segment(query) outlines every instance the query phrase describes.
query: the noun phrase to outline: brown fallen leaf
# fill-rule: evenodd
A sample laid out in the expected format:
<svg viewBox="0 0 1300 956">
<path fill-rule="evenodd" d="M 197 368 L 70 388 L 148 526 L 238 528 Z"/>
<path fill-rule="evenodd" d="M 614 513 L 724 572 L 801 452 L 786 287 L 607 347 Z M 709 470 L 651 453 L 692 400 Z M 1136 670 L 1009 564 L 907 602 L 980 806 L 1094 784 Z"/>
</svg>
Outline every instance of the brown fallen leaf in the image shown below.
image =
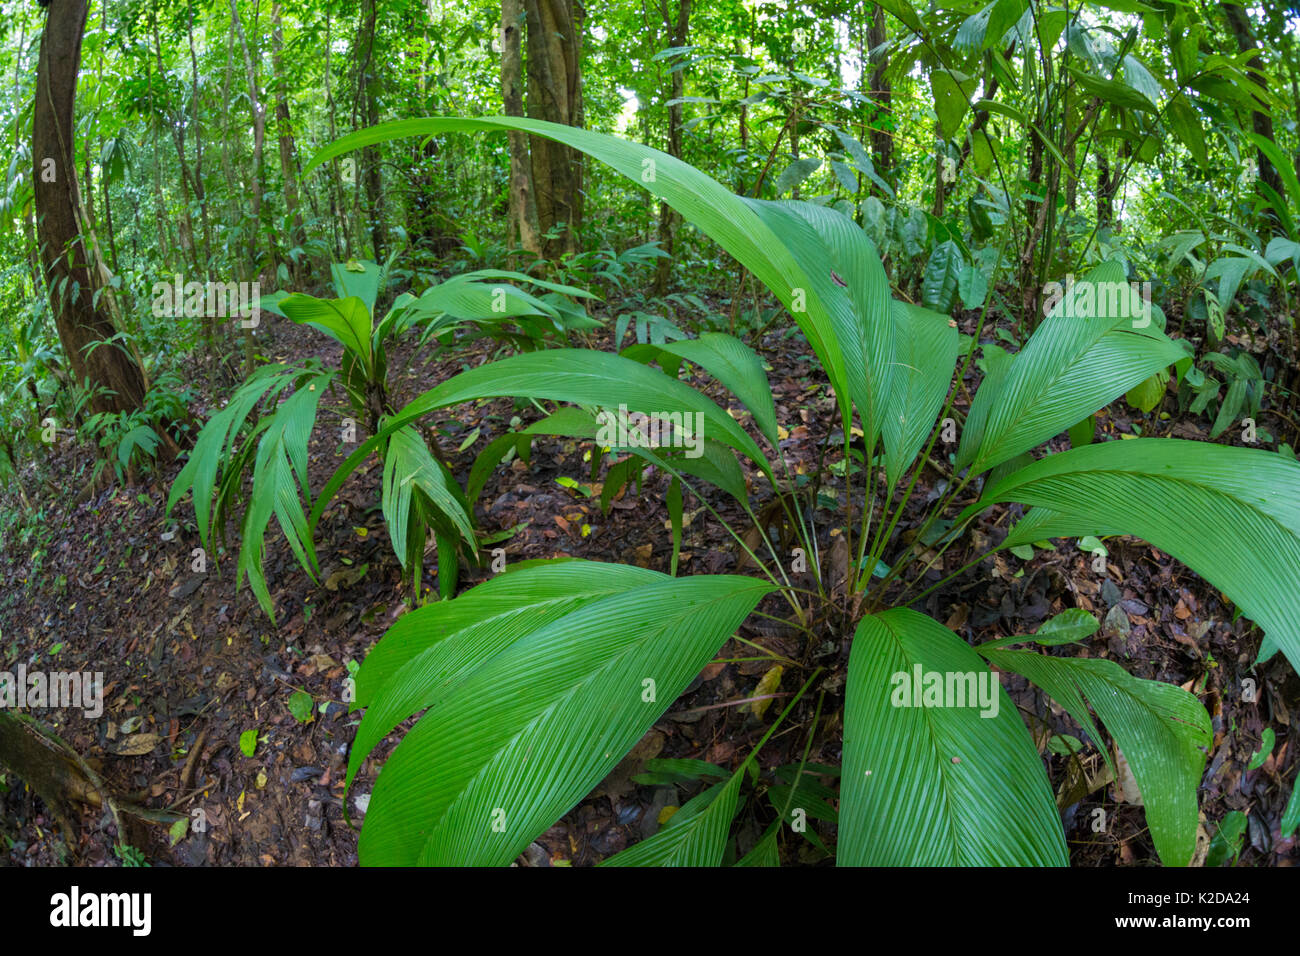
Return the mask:
<svg viewBox="0 0 1300 956">
<path fill-rule="evenodd" d="M 138 733 L 124 738 L 110 752 L 122 756 L 136 756 L 150 753 L 163 739 L 161 735 L 154 733 Z"/>
<path fill-rule="evenodd" d="M 328 576 L 325 582 L 325 586 L 328 590 L 336 591 L 343 587 L 350 587 L 362 579 L 368 570 L 368 564 L 364 564 L 358 567 L 339 569 Z"/>
<path fill-rule="evenodd" d="M 1114 747 L 1114 761 L 1117 775 L 1113 787 L 1113 791 L 1116 801 L 1122 803 L 1128 803 L 1139 806 L 1143 806 L 1143 799 L 1128 762 L 1123 753 L 1118 747 Z"/>
</svg>

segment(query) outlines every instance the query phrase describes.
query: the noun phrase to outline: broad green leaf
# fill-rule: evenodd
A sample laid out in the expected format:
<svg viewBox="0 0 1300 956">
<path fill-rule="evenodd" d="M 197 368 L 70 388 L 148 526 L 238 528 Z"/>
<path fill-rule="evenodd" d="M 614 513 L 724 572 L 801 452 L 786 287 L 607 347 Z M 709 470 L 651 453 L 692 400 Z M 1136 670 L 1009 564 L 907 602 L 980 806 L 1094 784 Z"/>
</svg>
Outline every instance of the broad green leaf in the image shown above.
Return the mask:
<svg viewBox="0 0 1300 956">
<path fill-rule="evenodd" d="M 297 560 L 314 580 L 318 567 L 310 527 L 301 501 L 311 501 L 307 466 L 307 450 L 320 399 L 333 375 L 329 372 L 305 382 L 278 408 L 259 440 L 255 459 L 251 503 L 244 517 L 241 546 L 237 567 L 237 587 L 245 575 L 264 612 L 274 621 L 274 611 L 263 568 L 266 529 L 274 513 Z"/>
<path fill-rule="evenodd" d="M 1096 414 L 1094 413 L 1070 428 L 1067 433 L 1072 447 L 1078 447 L 1092 443 L 1095 437 L 1096 421 Z"/>
<path fill-rule="evenodd" d="M 775 192 L 778 196 L 790 191 L 802 183 L 822 166 L 822 160 L 816 156 L 794 160 L 785 168 L 777 179 L 775 185 Z"/>
<path fill-rule="evenodd" d="M 984 273 L 978 266 L 969 265 L 962 268 L 958 274 L 958 289 L 963 308 L 970 309 L 978 308 L 983 304 L 988 292 L 988 280 Z"/>
<path fill-rule="evenodd" d="M 735 817 L 740 787 L 743 780 L 745 764 L 724 783 L 709 788 L 683 806 L 652 836 L 602 862 L 601 866 L 680 866 L 711 867 L 720 866 L 725 851 L 730 827 Z"/>
<path fill-rule="evenodd" d="M 955 300 L 958 287 L 958 278 L 964 264 L 961 251 L 955 242 L 949 240 L 937 245 L 931 254 L 922 277 L 922 304 L 928 309 L 950 315 Z"/>
<path fill-rule="evenodd" d="M 417 492 L 442 516 L 450 522 L 465 541 L 472 546 L 475 542 L 471 519 L 453 491 L 442 467 L 433 456 L 416 428 L 407 426 L 391 434 L 385 452 L 381 500 L 382 509 L 395 551 L 404 568 L 408 565 L 408 535 L 414 533 L 419 545 L 418 552 L 423 555 L 425 523 L 422 503 Z M 413 525 L 412 517 L 419 518 Z"/>
<path fill-rule="evenodd" d="M 843 753 L 838 861 L 842 865 L 1066 865 L 1067 855 L 1060 822 L 1040 757 L 1025 727 L 995 675 L 972 649 L 946 628 L 922 614 L 901 608 L 863 618 L 855 634 L 849 663 Z M 961 706 L 897 706 L 916 672 L 937 674 L 941 687 L 951 684 L 954 691 L 985 682 L 988 717 L 982 717 L 978 701 Z M 961 674 L 972 678 L 970 685 L 960 681 Z"/>
<path fill-rule="evenodd" d="M 958 29 L 954 44 L 957 49 L 971 52 L 986 49 L 1000 42 L 1005 33 L 1019 20 L 1027 5 L 1025 0 L 994 0 L 985 7 L 965 20 Z"/>
<path fill-rule="evenodd" d="M 235 392 L 226 407 L 215 413 L 201 429 L 189 458 L 173 483 L 165 510 L 169 514 L 186 491 L 192 489 L 192 497 L 201 543 L 208 552 L 213 552 L 214 533 L 220 529 L 221 503 L 219 498 L 217 511 L 213 512 L 213 493 L 217 488 L 218 476 L 231 472 L 235 455 L 235 446 L 247 418 L 263 399 L 273 401 L 297 379 L 309 374 L 303 369 L 274 364 L 258 369 Z M 251 443 L 255 436 L 251 435 L 245 440 Z"/>
<path fill-rule="evenodd" d="M 335 339 L 349 351 L 360 358 L 367 369 L 371 367 L 371 315 L 361 298 L 351 297 L 335 300 L 319 299 L 309 295 L 293 294 L 280 301 L 280 308 L 288 318 L 297 323 L 311 326 Z"/>
<path fill-rule="evenodd" d="M 1169 374 L 1166 369 L 1162 369 L 1130 390 L 1126 394 L 1126 400 L 1130 405 L 1144 413 L 1149 413 L 1159 405 L 1164 397 L 1169 379 Z"/>
<path fill-rule="evenodd" d="M 889 284 L 875 246 L 861 228 L 841 213 L 807 202 L 768 202 L 744 200 L 779 235 L 804 270 L 817 299 L 825 305 L 846 370 L 850 397 L 862 420 L 868 446 L 873 448 L 881 428 L 894 371 L 895 344 Z"/>
<path fill-rule="evenodd" d="M 352 150 L 408 136 L 429 136 L 449 132 L 499 131 L 518 130 L 561 142 L 609 165 L 677 210 L 745 266 L 790 310 L 820 360 L 841 403 L 841 411 L 846 414 L 849 389 L 843 359 L 826 310 L 804 268 L 749 204 L 695 168 L 662 152 L 606 134 L 527 118 L 503 117 L 474 118 L 438 117 L 385 123 L 341 138 L 318 152 L 304 170 L 304 176 L 324 162 Z M 796 303 L 796 290 L 803 291 Z"/>
<path fill-rule="evenodd" d="M 935 426 L 953 377 L 958 349 L 958 332 L 947 317 L 912 304 L 894 300 L 893 310 L 898 348 L 898 366 L 893 377 L 893 392 L 889 414 L 884 417 L 882 432 L 886 454 L 886 471 L 890 485 L 894 485 L 914 460 Z"/>
<path fill-rule="evenodd" d="M 1182 562 L 1223 592 L 1279 646 L 1293 666 L 1300 669 L 1300 463 L 1273 452 L 1174 439 L 1142 438 L 1121 442 L 1103 442 L 1054 454 L 1020 470 L 985 491 L 980 502 L 966 510 L 959 522 L 994 502 L 1012 501 L 1036 507 L 1003 542 L 1007 547 L 1045 537 L 1127 534 L 1142 538 Z M 1047 509 L 1051 521 L 1033 520 L 1039 509 Z"/>
<path fill-rule="evenodd" d="M 982 471 L 1046 441 L 1086 417 L 1163 368 L 1185 358 L 1185 353 L 1141 314 L 1141 306 L 1118 264 L 1111 262 L 1097 267 L 1066 291 L 1003 376 L 983 382 L 973 402 L 956 460 L 958 469 L 969 465 L 974 473 Z"/>
<path fill-rule="evenodd" d="M 1300 826 L 1300 774 L 1293 781 L 1292 792 L 1284 811 L 1280 825 L 1280 833 L 1283 839 L 1289 838 Z"/>
<path fill-rule="evenodd" d="M 371 699 L 373 707 L 385 708 L 384 697 L 396 693 L 405 703 L 387 710 L 383 725 L 411 706 L 430 708 L 389 757 L 375 786 L 359 844 L 360 857 L 366 865 L 505 865 L 601 781 L 698 673 L 771 587 L 747 577 L 701 575 L 679 579 L 633 569 L 603 571 L 593 562 L 565 562 L 568 580 L 536 595 L 547 602 L 573 600 L 574 583 L 622 580 L 624 585 L 558 615 L 502 612 L 500 600 L 483 600 L 477 593 L 493 584 L 492 596 L 510 597 L 540 580 L 541 567 L 513 571 L 444 604 L 418 609 L 401 618 L 398 656 L 407 659 Z M 462 615 L 459 629 L 446 625 L 462 601 L 471 602 L 474 613 Z M 411 644 L 425 648 L 409 658 Z"/>
<path fill-rule="evenodd" d="M 1205 862 L 1207 869 L 1220 867 L 1231 859 L 1234 860 L 1239 852 L 1248 826 L 1248 819 L 1245 813 L 1239 810 L 1234 810 L 1225 814 L 1211 840 Z"/>
<path fill-rule="evenodd" d="M 1078 642 L 1091 635 L 1099 629 L 1099 623 L 1094 615 L 1082 608 L 1071 608 L 1045 621 L 1034 635 L 1020 635 L 1005 637 L 977 645 L 976 650 L 982 654 L 987 650 L 999 648 L 1021 643 L 1032 642 L 1045 646 L 1051 646 Z"/>
<path fill-rule="evenodd" d="M 1187 865 L 1194 851 L 1199 817 L 1196 795 L 1211 739 L 1210 718 L 1194 696 L 1173 685 L 1135 678 L 1113 661 L 1049 656 L 1031 651 L 979 648 L 980 652 L 997 667 L 1021 674 L 1045 690 L 1101 745 L 1084 703 L 1085 698 L 1116 741 L 1128 761 L 1142 795 L 1146 817 L 1157 850 L 1166 865 Z"/>
<path fill-rule="evenodd" d="M 956 134 L 964 117 L 970 108 L 970 97 L 978 86 L 978 80 L 959 72 L 949 70 L 940 66 L 933 69 L 930 76 L 935 111 L 938 117 L 940 132 L 943 139 L 952 139 Z"/>
<path fill-rule="evenodd" d="M 328 501 L 356 467 L 392 433 L 439 408 L 481 398 L 507 396 L 570 402 L 616 409 L 623 404 L 633 411 L 662 414 L 701 412 L 706 435 L 734 447 L 771 476 L 771 467 L 753 439 L 724 411 L 694 389 L 640 363 L 616 355 L 581 349 L 555 349 L 516 355 L 463 372 L 417 398 L 386 420 L 378 433 L 359 447 L 336 472 L 322 491 L 320 502 Z M 312 511 L 311 522 L 314 527 L 323 509 L 323 504 Z"/>
<path fill-rule="evenodd" d="M 748 346 L 733 336 L 724 333 L 708 332 L 695 339 L 667 342 L 661 345 L 640 345 L 624 350 L 623 355 L 635 359 L 658 352 L 666 352 L 692 362 L 710 374 L 744 403 L 751 413 L 760 431 L 769 441 L 774 449 L 778 447 L 777 422 L 771 387 L 759 356 Z"/>
</svg>

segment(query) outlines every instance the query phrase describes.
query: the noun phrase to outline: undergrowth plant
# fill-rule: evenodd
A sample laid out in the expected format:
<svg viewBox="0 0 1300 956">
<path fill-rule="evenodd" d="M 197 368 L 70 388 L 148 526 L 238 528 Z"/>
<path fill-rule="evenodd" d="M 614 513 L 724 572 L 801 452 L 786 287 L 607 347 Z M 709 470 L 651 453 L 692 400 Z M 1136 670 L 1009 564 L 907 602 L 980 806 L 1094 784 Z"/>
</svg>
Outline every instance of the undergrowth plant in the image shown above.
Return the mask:
<svg viewBox="0 0 1300 956">
<path fill-rule="evenodd" d="M 343 346 L 339 368 L 328 369 L 316 358 L 297 366 L 275 363 L 256 369 L 200 431 L 191 456 L 170 489 L 167 513 L 190 491 L 202 546 L 212 553 L 214 539 L 224 542 L 226 521 L 237 518 L 241 530 L 236 585 L 246 576 L 264 612 L 274 621 L 274 608 L 263 568 L 266 531 L 274 515 L 298 561 L 315 581 L 320 569 L 314 545 L 314 524 L 333 493 L 312 497 L 308 474 L 308 450 L 322 395 L 337 380 L 348 400 L 351 416 L 339 429 L 345 443 L 355 443 L 358 424 L 384 437 L 365 446 L 383 465 L 381 504 L 394 549 L 413 597 L 419 594 L 427 539 L 431 531 L 437 547 L 439 590 L 445 597 L 454 593 L 461 559 L 478 562 L 478 544 L 471 510 L 432 433 L 409 422 L 391 429 L 386 424 L 407 412 L 395 409 L 390 396 L 389 352 L 404 334 L 414 339 L 412 357 L 426 346 L 451 346 L 456 330 L 466 325 L 528 345 L 543 343 L 548 333 L 561 335 L 586 315 L 564 296 L 587 296 L 585 292 L 511 272 L 487 270 L 456 276 L 417 294 L 400 294 L 381 318 L 375 312 L 388 280 L 392 259 L 384 266 L 357 260 L 332 265 L 333 298 L 279 293 L 262 298 L 260 308 L 311 328 Z M 543 299 L 507 282 L 527 283 L 545 290 Z M 303 502 L 318 506 L 309 525 Z M 349 458 L 355 468 L 362 458 Z"/>
<path fill-rule="evenodd" d="M 348 784 L 378 743 L 409 717 L 424 713 L 389 756 L 376 782 L 359 843 L 366 864 L 507 864 L 611 771 L 765 598 L 815 645 L 851 638 L 843 702 L 837 857 L 842 864 L 1064 865 L 1068 859 L 1061 821 L 1038 748 L 992 669 L 1022 674 L 1060 704 L 1112 762 L 1099 723 L 1132 768 L 1154 845 L 1165 864 L 1186 865 L 1194 855 L 1198 826 L 1197 791 L 1211 738 L 1209 717 L 1195 696 L 1177 687 L 1134 677 L 1113 661 L 1062 655 L 1057 650 L 1096 631 L 1097 622 L 1076 608 L 1031 634 L 971 644 L 915 607 L 991 552 L 1063 537 L 1130 535 L 1144 539 L 1204 576 L 1267 634 L 1266 642 L 1300 665 L 1300 464 L 1271 452 L 1172 439 L 1101 441 L 1051 453 L 1043 446 L 1139 385 L 1191 360 L 1158 326 L 1131 310 L 1124 269 L 1111 261 L 1095 265 L 1018 350 L 989 361 L 961 428 L 950 478 L 930 503 L 914 539 L 899 535 L 899 523 L 941 435 L 980 334 L 961 347 L 955 321 L 893 297 L 877 252 L 864 230 L 837 211 L 813 204 L 739 198 L 691 166 L 630 141 L 532 119 L 423 118 L 389 123 L 345 137 L 316 155 L 307 171 L 344 152 L 403 136 L 514 130 L 557 140 L 607 164 L 676 209 L 748 269 L 793 315 L 834 392 L 834 433 L 847 468 L 836 512 L 801 507 L 799 484 L 781 455 L 772 390 L 756 354 L 728 334 L 639 345 L 621 355 L 566 349 L 508 358 L 456 375 L 392 415 L 328 482 L 307 526 L 359 461 L 429 413 L 464 400 L 509 395 L 571 404 L 508 439 L 563 433 L 635 455 L 674 476 L 668 498 L 675 552 L 680 543 L 682 496 L 688 489 L 730 532 L 755 573 L 676 576 L 636 567 L 586 561 L 525 562 L 449 601 L 417 609 L 399 619 L 360 666 L 355 706 L 366 709 L 349 759 Z M 608 861 L 716 865 L 728 858 L 740 773 L 696 799 L 683 819 Z M 704 454 L 690 459 L 632 440 L 612 444 L 600 431 L 600 411 L 622 406 L 649 416 L 697 415 Z M 906 706 L 898 677 L 938 674 L 939 689 L 990 687 L 987 707 L 935 706 L 928 675 L 921 706 Z M 677 376 L 684 362 L 711 376 L 744 404 L 775 465 L 746 428 Z M 979 516 L 1009 502 L 1030 508 L 1000 542 L 968 535 Z M 751 521 L 746 528 L 721 521 L 702 484 L 732 495 Z M 789 816 L 775 819 L 746 861 L 773 863 Z M 974 559 L 936 581 L 926 575 L 958 541 L 970 544 Z M 496 442 L 476 462 L 479 486 L 503 444 Z M 766 485 L 768 504 L 755 514 L 747 481 Z"/>
</svg>

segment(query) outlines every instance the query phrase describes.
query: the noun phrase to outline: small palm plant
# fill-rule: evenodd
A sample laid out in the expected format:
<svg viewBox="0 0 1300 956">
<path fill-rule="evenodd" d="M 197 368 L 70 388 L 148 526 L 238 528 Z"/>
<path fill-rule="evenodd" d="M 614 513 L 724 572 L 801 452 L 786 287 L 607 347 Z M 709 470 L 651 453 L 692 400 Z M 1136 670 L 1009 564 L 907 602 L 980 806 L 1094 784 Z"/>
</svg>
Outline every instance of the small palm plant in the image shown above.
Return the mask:
<svg viewBox="0 0 1300 956">
<path fill-rule="evenodd" d="M 425 713 L 388 758 L 375 786 L 360 841 L 361 861 L 370 864 L 506 864 L 607 775 L 766 596 L 777 595 L 810 644 L 852 635 L 844 694 L 838 861 L 847 864 L 1066 864 L 1062 824 L 1038 749 L 990 666 L 1024 675 L 1059 703 L 1100 747 L 1098 719 L 1126 757 L 1139 787 L 1155 849 L 1167 865 L 1190 862 L 1198 828 L 1197 789 L 1211 736 L 1208 716 L 1196 697 L 1176 687 L 1133 677 L 1113 662 L 1044 652 L 1091 634 L 1098 624 L 1079 609 L 1031 634 L 972 645 L 914 606 L 965 567 L 928 586 L 926 574 L 984 511 L 1009 501 L 1032 507 L 993 551 L 1055 537 L 1130 534 L 1146 539 L 1206 577 L 1267 633 L 1266 644 L 1300 663 L 1300 464 L 1266 451 L 1156 438 L 1090 444 L 1036 458 L 1033 452 L 1127 392 L 1187 360 L 1183 350 L 1114 293 L 1125 277 L 1118 264 L 1100 263 L 1078 286 L 1093 297 L 1060 302 L 1019 352 L 990 363 L 962 427 L 954 478 L 930 506 L 913 544 L 902 542 L 898 524 L 954 404 L 953 369 L 969 367 L 980 335 L 964 347 L 948 317 L 893 299 L 879 257 L 863 230 L 838 212 L 811 204 L 739 198 L 694 168 L 655 150 L 597 133 L 525 118 L 403 120 L 353 134 L 324 149 L 309 165 L 398 136 L 512 130 L 555 139 L 606 163 L 681 212 L 761 280 L 797 321 L 833 388 L 844 462 L 859 461 L 860 484 L 846 467 L 844 511 L 830 559 L 810 562 L 814 588 L 799 587 L 795 554 L 771 541 L 772 525 L 782 522 L 806 555 L 816 555 L 828 529 L 800 504 L 783 458 L 775 468 L 753 437 L 723 410 L 676 377 L 683 360 L 713 377 L 746 405 L 757 433 L 780 456 L 770 385 L 754 352 L 730 335 L 638 346 L 625 356 L 577 350 L 551 351 L 546 369 L 524 354 L 459 374 L 392 415 L 354 459 L 438 408 L 480 396 L 513 395 L 571 403 L 517 437 L 551 433 L 597 438 L 597 410 L 623 406 L 649 415 L 699 414 L 705 455 L 679 460 L 633 442 L 622 448 L 674 475 L 668 505 L 700 481 L 734 496 L 753 526 L 727 528 L 762 575 L 668 575 L 635 567 L 584 561 L 528 562 L 445 602 L 416 610 L 398 620 L 360 667 L 356 706 L 366 708 L 350 758 L 348 783 L 378 742 L 411 715 Z M 709 789 L 680 820 L 610 861 L 718 864 L 726 857 L 742 767 L 726 785 Z M 767 483 L 775 509 L 754 518 L 738 457 L 748 460 Z M 772 862 L 787 819 L 776 819 L 747 861 Z M 949 700 L 954 680 L 988 696 L 979 708 Z"/>
<path fill-rule="evenodd" d="M 313 542 L 315 524 L 337 487 L 313 500 L 308 477 L 308 449 L 323 394 L 337 380 L 348 400 L 353 426 L 360 423 L 383 438 L 364 446 L 383 462 L 382 511 L 411 595 L 419 595 L 427 536 L 431 530 L 437 546 L 439 589 L 443 596 L 454 594 L 461 560 L 477 561 L 478 548 L 472 512 L 432 434 L 409 423 L 387 428 L 401 414 L 393 407 L 389 389 L 389 350 L 404 333 L 415 337 L 415 354 L 430 342 L 448 346 L 461 326 L 533 344 L 591 321 L 562 295 L 585 296 L 583 292 L 511 272 L 487 270 L 456 276 L 417 295 L 402 293 L 378 321 L 375 309 L 388 281 L 392 258 L 383 266 L 356 260 L 332 266 L 334 298 L 278 293 L 262 298 L 260 308 L 322 333 L 343 346 L 339 368 L 330 370 L 314 358 L 296 367 L 274 362 L 255 371 L 200 431 L 190 458 L 171 487 L 167 513 L 190 491 L 202 546 L 210 552 L 230 519 L 239 517 L 241 534 L 237 585 L 246 575 L 262 609 L 274 621 L 274 609 L 263 568 L 266 531 L 274 515 L 298 560 L 315 581 L 320 569 Z M 549 289 L 542 298 L 510 284 L 510 280 Z M 310 523 L 304 503 L 317 505 Z M 245 500 L 245 478 L 251 471 L 251 487 Z M 353 469 L 363 459 L 353 456 Z"/>
</svg>

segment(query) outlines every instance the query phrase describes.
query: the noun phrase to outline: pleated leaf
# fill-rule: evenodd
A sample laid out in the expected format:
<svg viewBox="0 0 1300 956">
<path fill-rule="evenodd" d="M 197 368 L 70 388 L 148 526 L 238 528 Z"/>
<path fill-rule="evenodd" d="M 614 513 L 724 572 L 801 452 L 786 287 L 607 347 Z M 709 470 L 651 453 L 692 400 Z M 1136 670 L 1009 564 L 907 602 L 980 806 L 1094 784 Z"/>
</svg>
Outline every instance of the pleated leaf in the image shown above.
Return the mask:
<svg viewBox="0 0 1300 956">
<path fill-rule="evenodd" d="M 607 164 L 681 213 L 748 269 L 786 306 L 802 329 L 826 371 L 845 411 L 850 389 L 843 356 L 825 304 L 814 291 L 817 287 L 784 243 L 748 204 L 704 173 L 658 150 L 602 133 L 528 118 L 506 117 L 463 118 L 433 117 L 385 123 L 345 136 L 319 151 L 304 170 L 304 175 L 330 159 L 359 148 L 409 136 L 430 136 L 450 132 L 482 132 L 518 130 L 560 142 Z M 796 304 L 796 289 L 804 292 Z"/>
<path fill-rule="evenodd" d="M 408 426 L 393 433 L 385 450 L 381 505 L 395 551 L 404 567 L 408 564 L 408 533 L 419 532 L 418 551 L 423 552 L 423 510 L 415 492 L 421 493 L 437 514 L 446 519 L 467 543 L 473 546 L 475 541 L 471 520 L 439 463 L 430 452 L 424 440 L 413 426 Z M 412 528 L 413 503 L 414 513 L 422 518 Z"/>
<path fill-rule="evenodd" d="M 226 406 L 214 414 L 200 431 L 190 456 L 171 487 L 166 510 L 169 514 L 187 490 L 191 491 L 200 540 L 205 550 L 211 552 L 222 519 L 223 503 L 220 494 L 214 511 L 213 496 L 218 487 L 219 475 L 242 479 L 242 473 L 230 475 L 235 462 L 235 445 L 249 416 L 264 398 L 274 401 L 284 389 L 291 387 L 295 380 L 307 374 L 304 369 L 275 364 L 258 369 L 236 391 Z M 268 421 L 263 420 L 259 425 L 263 430 Z M 256 435 L 249 435 L 247 441 L 252 442 Z"/>
<path fill-rule="evenodd" d="M 1002 670 L 1017 672 L 1045 690 L 1102 746 L 1083 700 L 1087 700 L 1118 744 L 1130 766 L 1143 799 L 1147 822 L 1162 862 L 1176 867 L 1188 864 L 1194 851 L 1199 819 L 1197 792 L 1212 736 L 1209 716 L 1195 696 L 1173 685 L 1133 677 L 1115 662 L 1107 660 L 1053 657 L 1029 651 L 1004 649 L 982 649 L 982 655 Z"/>
<path fill-rule="evenodd" d="M 444 621 L 421 609 L 406 615 L 404 645 L 414 633 L 427 647 L 429 656 L 417 658 L 429 677 L 419 682 L 433 698 L 428 710 L 393 752 L 376 782 L 359 845 L 361 862 L 372 865 L 505 865 L 606 776 L 688 684 L 771 587 L 746 577 L 696 576 L 680 579 L 654 576 L 588 602 L 553 620 L 501 617 L 492 604 L 480 603 L 483 619 L 498 618 L 502 623 L 448 632 Z M 565 571 L 585 571 L 596 581 L 598 564 L 572 562 Z M 525 579 L 531 568 L 505 575 L 506 586 Z M 453 606 L 476 593 L 477 588 L 447 604 Z"/>
<path fill-rule="evenodd" d="M 540 627 L 557 620 L 589 602 L 665 579 L 661 573 L 629 566 L 582 561 L 562 561 L 507 572 L 478 585 L 452 601 L 429 605 L 400 617 L 365 658 L 357 674 L 354 708 L 366 708 L 349 756 L 348 785 L 374 746 L 403 720 L 437 703 L 458 674 L 478 666 L 494 653 Z"/>
<path fill-rule="evenodd" d="M 710 788 L 684 805 L 651 837 L 603 861 L 601 866 L 715 867 L 720 865 L 725 854 L 730 827 L 736 815 L 739 793 L 746 764 L 733 773 L 727 782 Z"/>
<path fill-rule="evenodd" d="M 982 384 L 975 397 L 957 455 L 956 465 L 979 473 L 1047 441 L 1125 393 L 1160 370 L 1187 356 L 1152 323 L 1144 327 L 1135 327 L 1143 318 L 1137 315 L 1124 272 L 1117 263 L 1107 262 L 1094 269 L 1065 293 L 1003 375 Z"/>
<path fill-rule="evenodd" d="M 355 468 L 396 430 L 414 422 L 435 409 L 482 398 L 508 396 L 551 400 L 616 409 L 625 403 L 630 410 L 651 413 L 703 413 L 704 434 L 741 452 L 771 476 L 771 467 L 755 441 L 728 414 L 696 390 L 638 362 L 612 354 L 580 349 L 555 349 L 516 355 L 463 372 L 420 396 L 385 421 L 379 432 L 358 447 L 328 481 L 310 518 L 313 528 L 324 506 Z"/>
<path fill-rule="evenodd" d="M 286 316 L 296 323 L 310 326 L 338 341 L 347 350 L 360 358 L 367 369 L 372 366 L 371 314 L 362 300 L 353 296 L 335 300 L 320 299 L 304 294 L 293 294 L 280 301 L 280 308 Z"/>
<path fill-rule="evenodd" d="M 724 333 L 708 332 L 695 339 L 666 342 L 661 345 L 636 345 L 625 350 L 620 354 L 639 361 L 643 356 L 666 352 L 694 363 L 713 377 L 739 399 L 751 413 L 760 431 L 775 448 L 778 442 L 776 413 L 770 384 L 760 358 L 751 348 L 733 336 Z"/>
<path fill-rule="evenodd" d="M 1012 501 L 1036 507 L 1003 543 L 1010 547 L 1047 536 L 1058 537 L 1120 533 L 1140 537 L 1187 565 L 1224 593 L 1277 644 L 1295 668 L 1300 669 L 1300 463 L 1268 451 L 1174 439 L 1146 438 L 1090 444 L 1049 456 L 1011 474 L 985 491 L 981 501 L 967 510 L 959 521 L 995 502 Z"/>
<path fill-rule="evenodd" d="M 892 382 L 894 390 L 888 414 L 884 417 L 883 432 L 887 476 L 891 485 L 895 484 L 915 459 L 936 424 L 936 419 L 947 395 L 955 367 L 958 345 L 958 332 L 945 316 L 908 303 L 893 301 L 893 318 L 896 326 L 897 366 Z"/>
<path fill-rule="evenodd" d="M 863 618 L 856 631 L 849 662 L 843 752 L 838 860 L 841 865 L 1066 865 L 1067 858 L 1061 825 L 1041 759 L 1012 702 L 998 683 L 995 688 L 996 714 L 982 718 L 980 706 L 899 706 L 904 680 L 910 687 L 916 667 L 943 675 L 974 674 L 976 682 L 997 679 L 979 656 L 952 632 L 927 616 L 899 608 Z"/>
<path fill-rule="evenodd" d="M 892 319 L 890 287 L 875 246 L 864 231 L 840 212 L 810 203 L 745 199 L 745 203 L 767 222 L 801 266 L 813 287 L 804 291 L 824 304 L 843 359 L 848 381 L 848 396 L 860 415 L 868 446 L 873 448 L 882 426 L 895 370 L 895 328 Z"/>
<path fill-rule="evenodd" d="M 250 505 L 244 519 L 242 541 L 237 568 L 237 587 L 246 575 L 259 604 L 271 620 L 275 619 L 263 566 L 266 527 L 274 514 L 298 561 L 313 579 L 318 568 L 311 531 L 302 502 L 311 500 L 307 467 L 308 444 L 315 421 L 319 401 L 333 375 L 329 372 L 303 383 L 277 410 L 258 441 Z"/>
</svg>

